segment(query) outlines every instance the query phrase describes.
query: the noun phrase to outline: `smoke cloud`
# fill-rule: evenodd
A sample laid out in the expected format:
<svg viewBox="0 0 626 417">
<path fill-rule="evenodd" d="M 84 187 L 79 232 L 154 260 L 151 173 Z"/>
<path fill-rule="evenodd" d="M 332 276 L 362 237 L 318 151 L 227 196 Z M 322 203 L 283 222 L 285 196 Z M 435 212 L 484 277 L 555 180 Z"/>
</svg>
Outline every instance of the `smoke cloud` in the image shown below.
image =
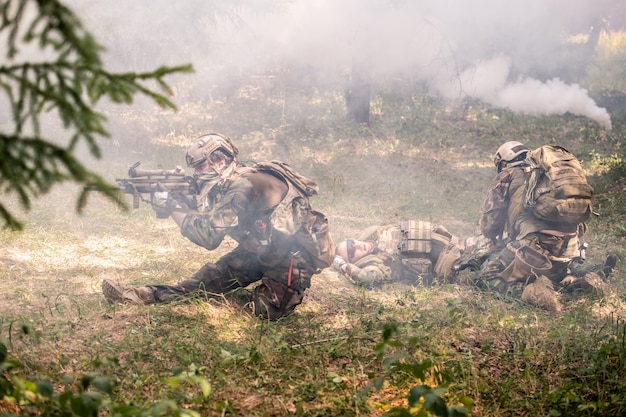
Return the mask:
<svg viewBox="0 0 626 417">
<path fill-rule="evenodd" d="M 589 97 L 588 92 L 577 84 L 567 84 L 558 78 L 554 78 L 544 82 L 531 78 L 523 78 L 515 82 L 508 82 L 511 62 L 510 57 L 500 56 L 487 61 L 478 62 L 475 66 L 464 71 L 459 77 L 460 91 L 458 85 L 439 85 L 440 92 L 451 99 L 461 91 L 471 97 L 477 98 L 491 105 L 501 108 L 507 108 L 514 112 L 536 115 L 564 114 L 569 113 L 590 118 L 609 131 L 612 127 L 610 117 L 606 109 L 599 107 L 593 99 Z"/>
<path fill-rule="evenodd" d="M 473 97 L 495 106 L 529 114 L 573 114 L 588 117 L 607 129 L 612 128 L 608 111 L 596 104 L 587 91 L 574 81 L 583 77 L 593 49 L 583 43 L 616 3 L 610 0 L 473 0 L 469 2 L 454 0 L 391 1 L 375 0 L 299 0 L 265 3 L 261 1 L 240 2 L 237 10 L 216 9 L 216 5 L 203 1 L 174 2 L 162 0 L 135 0 L 129 5 L 119 5 L 113 8 L 105 0 L 73 1 L 76 11 L 87 19 L 91 30 L 101 35 L 113 55 L 125 54 L 127 60 L 140 58 L 124 49 L 123 43 L 133 42 L 140 51 L 147 68 L 162 63 L 192 63 L 197 70 L 198 78 L 212 85 L 221 85 L 224 74 L 250 72 L 258 74 L 282 64 L 296 65 L 320 71 L 349 72 L 355 65 L 367 68 L 373 80 L 399 77 L 423 80 L 433 92 L 452 100 Z M 151 51 L 162 54 L 151 59 L 146 56 Z M 577 44 L 571 41 L 575 35 L 584 41 Z"/>
</svg>

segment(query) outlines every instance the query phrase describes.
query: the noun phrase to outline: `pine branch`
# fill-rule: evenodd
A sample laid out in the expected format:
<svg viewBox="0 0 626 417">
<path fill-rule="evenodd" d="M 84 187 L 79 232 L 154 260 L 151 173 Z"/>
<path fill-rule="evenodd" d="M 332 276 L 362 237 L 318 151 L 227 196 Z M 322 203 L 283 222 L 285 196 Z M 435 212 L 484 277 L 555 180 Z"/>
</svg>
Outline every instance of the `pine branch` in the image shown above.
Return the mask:
<svg viewBox="0 0 626 417">
<path fill-rule="evenodd" d="M 153 71 L 138 73 L 111 73 L 103 67 L 99 54 L 104 50 L 84 28 L 78 17 L 57 0 L 6 0 L 0 6 L 0 34 L 6 35 L 8 60 L 0 65 L 0 92 L 4 93 L 10 105 L 13 118 L 13 131 L 0 135 L 0 143 L 5 154 L 0 160 L 0 192 L 16 194 L 23 208 L 30 209 L 31 200 L 50 190 L 55 184 L 66 181 L 73 181 L 84 185 L 85 189 L 99 192 L 124 207 L 119 190 L 88 169 L 72 155 L 78 144 L 84 143 L 95 158 L 102 157 L 98 139 L 110 136 L 105 127 L 106 116 L 96 111 L 94 106 L 104 97 L 116 103 L 131 104 L 137 94 L 147 96 L 161 107 L 177 109 L 170 97 L 174 93 L 163 78 L 172 74 L 193 71 L 191 65 L 172 67 L 160 67 Z M 41 135 L 40 116 L 53 110 L 70 134 L 68 145 L 64 147 L 53 144 Z M 40 62 L 17 62 L 21 45 L 36 42 L 42 51 L 42 56 L 51 58 Z M 8 228 L 20 230 L 23 225 L 1 204 L 0 215 Z M 86 190 L 78 198 L 76 209 L 80 213 L 89 198 Z M 158 90 L 149 87 L 149 83 L 156 83 Z M 26 22 L 26 15 L 35 17 Z M 34 6 L 39 13 L 31 13 Z"/>
</svg>

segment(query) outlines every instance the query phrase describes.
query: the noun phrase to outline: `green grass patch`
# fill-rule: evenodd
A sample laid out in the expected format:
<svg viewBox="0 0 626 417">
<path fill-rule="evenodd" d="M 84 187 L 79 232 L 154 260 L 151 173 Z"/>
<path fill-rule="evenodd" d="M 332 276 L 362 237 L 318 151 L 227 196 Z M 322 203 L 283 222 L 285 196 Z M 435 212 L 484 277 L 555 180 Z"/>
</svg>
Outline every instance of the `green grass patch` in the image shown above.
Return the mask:
<svg viewBox="0 0 626 417">
<path fill-rule="evenodd" d="M 303 304 L 289 317 L 271 324 L 248 315 L 249 288 L 221 297 L 145 307 L 108 305 L 101 294 L 100 285 L 105 277 L 125 284 L 176 283 L 235 247 L 230 240 L 211 253 L 184 240 L 174 222 L 157 220 L 147 205 L 124 211 L 95 194 L 81 217 L 74 213 L 75 188 L 57 187 L 37 201 L 25 216 L 26 230 L 21 233 L 0 232 L 0 339 L 4 347 L 0 375 L 0 413 L 54 415 L 176 415 L 317 416 L 446 415 L 611 416 L 625 413 L 626 374 L 624 266 L 624 124 L 617 119 L 610 134 L 583 118 L 570 116 L 530 117 L 468 103 L 449 106 L 424 96 L 376 97 L 371 125 L 357 127 L 344 123 L 337 92 L 311 91 L 281 99 L 276 96 L 241 96 L 228 102 L 186 106 L 181 113 L 160 115 L 139 111 L 118 119 L 116 142 L 106 143 L 103 159 L 93 164 L 107 179 L 125 177 L 131 164 L 140 160 L 145 168 L 181 166 L 185 147 L 200 131 L 218 131 L 234 137 L 244 159 L 282 159 L 320 183 L 321 192 L 311 202 L 329 216 L 335 241 L 351 237 L 369 225 L 416 219 L 442 224 L 461 237 L 476 233 L 480 206 L 495 172 L 491 162 L 494 150 L 505 140 L 519 139 L 531 147 L 553 142 L 564 146 L 580 157 L 596 191 L 595 210 L 586 239 L 590 243 L 587 262 L 601 262 L 611 252 L 619 255 L 618 267 L 607 296 L 563 295 L 564 312 L 550 315 L 508 298 L 457 285 L 444 285 L 426 288 L 397 284 L 373 291 L 360 290 L 330 269 L 315 277 Z"/>
</svg>

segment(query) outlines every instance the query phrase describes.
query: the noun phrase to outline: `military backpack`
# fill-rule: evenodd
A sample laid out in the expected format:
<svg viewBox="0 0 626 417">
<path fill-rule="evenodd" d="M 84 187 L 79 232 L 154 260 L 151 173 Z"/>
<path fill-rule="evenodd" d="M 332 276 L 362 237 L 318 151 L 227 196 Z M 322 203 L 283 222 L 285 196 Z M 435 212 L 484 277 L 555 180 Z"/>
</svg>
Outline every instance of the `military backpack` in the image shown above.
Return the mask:
<svg viewBox="0 0 626 417">
<path fill-rule="evenodd" d="M 525 161 L 528 166 L 526 169 L 530 170 L 530 176 L 526 182 L 523 203 L 524 207 L 531 209 L 534 215 L 540 219 L 558 223 L 579 224 L 588 220 L 592 210 L 592 200 L 593 188 L 588 184 L 585 173 L 579 161 L 574 155 L 564 148 L 559 146 L 546 145 L 529 152 Z"/>
</svg>

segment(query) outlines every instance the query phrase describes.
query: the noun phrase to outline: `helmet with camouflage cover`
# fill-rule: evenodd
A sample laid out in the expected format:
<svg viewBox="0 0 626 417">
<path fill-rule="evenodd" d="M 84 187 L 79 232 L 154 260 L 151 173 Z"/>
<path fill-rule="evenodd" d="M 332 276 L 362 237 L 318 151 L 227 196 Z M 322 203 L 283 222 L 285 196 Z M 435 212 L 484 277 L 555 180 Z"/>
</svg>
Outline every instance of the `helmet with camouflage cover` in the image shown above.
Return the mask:
<svg viewBox="0 0 626 417">
<path fill-rule="evenodd" d="M 496 152 L 494 159 L 494 163 L 499 173 L 501 170 L 501 164 L 504 160 L 504 162 L 511 162 L 523 159 L 522 155 L 525 155 L 529 150 L 525 145 L 518 141 L 508 141 L 500 146 Z"/>
<path fill-rule="evenodd" d="M 238 149 L 227 136 L 216 133 L 211 133 L 200 136 L 196 142 L 188 148 L 186 155 L 187 167 L 195 168 L 209 158 L 210 155 L 215 151 L 219 149 L 223 151 L 234 158 L 235 158 L 238 153 Z"/>
</svg>

